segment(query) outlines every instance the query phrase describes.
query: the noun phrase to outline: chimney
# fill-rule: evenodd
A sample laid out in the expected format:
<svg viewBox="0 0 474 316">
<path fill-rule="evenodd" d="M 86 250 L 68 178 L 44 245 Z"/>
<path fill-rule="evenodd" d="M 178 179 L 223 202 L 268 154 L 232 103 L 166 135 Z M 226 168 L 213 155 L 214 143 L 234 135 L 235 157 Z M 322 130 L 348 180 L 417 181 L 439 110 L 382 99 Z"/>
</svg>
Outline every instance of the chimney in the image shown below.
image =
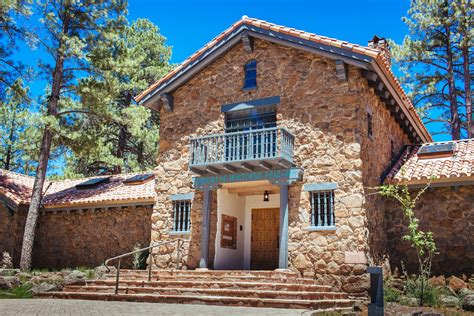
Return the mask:
<svg viewBox="0 0 474 316">
<path fill-rule="evenodd" d="M 380 50 L 390 66 L 391 66 L 391 56 L 390 49 L 388 41 L 384 38 L 380 38 L 376 35 L 374 35 L 374 37 L 368 43 L 368 47 Z"/>
</svg>

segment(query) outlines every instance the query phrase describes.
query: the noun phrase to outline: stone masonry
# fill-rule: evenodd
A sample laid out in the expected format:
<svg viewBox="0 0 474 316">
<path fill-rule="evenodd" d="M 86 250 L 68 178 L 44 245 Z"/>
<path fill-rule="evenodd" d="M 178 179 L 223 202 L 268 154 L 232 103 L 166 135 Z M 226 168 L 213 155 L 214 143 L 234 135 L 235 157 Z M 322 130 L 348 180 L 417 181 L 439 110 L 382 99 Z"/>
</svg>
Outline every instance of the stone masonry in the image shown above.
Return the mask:
<svg viewBox="0 0 474 316">
<path fill-rule="evenodd" d="M 85 209 L 65 211 L 50 211 L 44 212 L 40 215 L 36 232 L 33 256 L 33 267 L 55 269 L 81 267 L 79 266 L 94 267 L 100 265 L 108 258 L 131 251 L 135 245 L 146 246 L 150 244 L 151 216 L 151 206 L 138 206 L 135 207 Z M 1 236 L 0 251 L 5 250 L 12 255 L 15 267 L 19 265 L 24 225 L 26 218 L 26 209 L 22 209 L 9 215 L 5 208 L 0 208 L 0 238 Z M 122 263 L 122 267 L 131 267 L 131 257 Z M 5 227 L 3 223 L 9 223 Z"/>
<path fill-rule="evenodd" d="M 384 213 L 376 207 L 381 203 L 377 197 L 366 198 L 370 186 L 377 184 L 391 158 L 390 134 L 398 151 L 406 141 L 406 137 L 362 77 L 358 68 L 349 66 L 348 82 L 342 81 L 336 77 L 335 61 L 309 53 L 255 39 L 253 53 L 246 53 L 241 45 L 236 46 L 173 93 L 174 101 L 174 112 L 160 111 L 161 119 L 160 148 L 156 167 L 157 188 L 157 199 L 152 218 L 152 242 L 161 241 L 176 237 L 168 234 L 172 227 L 172 201 L 168 198 L 171 194 L 192 192 L 192 174 L 188 171 L 189 153 L 189 139 L 193 137 L 224 132 L 224 116 L 220 110 L 220 105 L 278 95 L 282 101 L 277 107 L 277 124 L 286 128 L 295 135 L 294 158 L 296 165 L 304 170 L 303 181 L 292 185 L 289 190 L 289 259 L 290 267 L 299 271 L 304 275 L 353 293 L 362 293 L 368 288 L 368 280 L 365 272 L 366 264 L 347 264 L 345 258 L 347 252 L 368 253 L 371 260 L 383 257 L 384 240 L 375 227 L 384 223 Z M 304 184 L 314 182 L 336 182 L 338 186 L 335 196 L 336 231 L 312 232 L 305 230 L 309 225 L 310 206 L 308 193 L 301 190 Z M 184 247 L 185 255 L 181 262 L 188 268 L 196 268 L 199 260 L 202 194 L 197 191 L 192 205 L 191 232 Z M 257 59 L 257 90 L 242 91 L 243 65 L 250 59 Z M 170 266 L 175 252 L 171 246 L 157 251 L 157 262 L 160 267 Z M 213 205 L 211 217 L 210 259 L 212 263 L 216 225 L 216 199 L 213 191 Z M 370 140 L 367 136 L 365 116 L 368 107 L 373 113 L 374 135 Z M 369 254 L 371 248 L 377 253 Z"/>
<path fill-rule="evenodd" d="M 433 233 L 437 248 L 437 253 L 433 260 L 432 270 L 433 274 L 456 274 L 460 276 L 464 274 L 468 276 L 474 274 L 474 186 L 462 186 L 460 187 L 449 187 L 428 189 L 418 202 L 415 213 L 420 222 L 420 228 L 425 231 L 429 231 Z M 400 262 L 404 262 L 405 268 L 410 272 L 416 272 L 417 266 L 416 254 L 407 241 L 403 241 L 402 236 L 406 233 L 407 222 L 403 217 L 402 212 L 398 204 L 391 201 L 386 201 L 387 223 L 386 228 L 391 267 L 401 269 Z"/>
</svg>

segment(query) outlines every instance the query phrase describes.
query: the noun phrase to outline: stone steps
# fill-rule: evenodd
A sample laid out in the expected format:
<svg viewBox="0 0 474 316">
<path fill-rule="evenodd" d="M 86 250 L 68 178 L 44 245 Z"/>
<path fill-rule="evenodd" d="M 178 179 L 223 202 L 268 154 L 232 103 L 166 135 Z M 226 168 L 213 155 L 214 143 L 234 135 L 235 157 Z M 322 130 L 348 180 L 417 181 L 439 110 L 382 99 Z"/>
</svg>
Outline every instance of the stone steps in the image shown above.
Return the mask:
<svg viewBox="0 0 474 316">
<path fill-rule="evenodd" d="M 348 299 L 312 300 L 284 299 L 280 298 L 276 299 L 264 298 L 236 297 L 220 296 L 173 295 L 132 294 L 121 294 L 86 292 L 47 292 L 38 294 L 39 297 L 45 298 L 68 299 L 96 300 L 115 301 L 121 301 L 159 303 L 197 304 L 221 305 L 228 306 L 268 307 L 275 308 L 284 308 L 311 309 L 321 311 L 331 310 L 332 311 L 347 311 L 352 309 L 353 301 Z"/>
<path fill-rule="evenodd" d="M 151 281 L 149 282 L 145 280 L 121 280 L 120 281 L 119 287 L 127 286 L 152 287 L 167 287 L 188 288 L 192 287 L 201 288 L 213 288 L 230 289 L 235 288 L 265 290 L 288 291 L 309 291 L 328 292 L 332 289 L 328 286 L 312 284 L 299 284 L 297 283 L 293 284 L 290 282 L 282 283 L 278 280 L 272 283 L 268 282 L 219 281 L 209 280 L 203 280 L 199 281 L 193 280 L 165 280 Z M 115 286 L 115 280 L 94 280 L 85 282 L 88 285 L 98 285 Z"/>
<path fill-rule="evenodd" d="M 125 287 L 119 288 L 119 293 L 124 294 L 145 294 L 168 295 L 178 295 L 182 294 L 187 295 L 193 295 L 197 296 L 201 295 L 220 296 L 243 297 L 268 298 L 301 299 L 310 300 L 333 299 L 347 299 L 348 297 L 347 293 L 327 292 L 303 291 L 285 291 L 263 290 L 244 290 L 238 289 L 204 288 L 186 288 L 156 287 L 145 287 L 129 286 Z M 85 292 L 108 293 L 114 293 L 114 286 L 66 286 L 64 289 L 65 292 Z"/>
<path fill-rule="evenodd" d="M 263 283 L 265 282 L 272 283 L 277 282 L 281 283 L 302 284 L 317 284 L 317 281 L 312 279 L 296 278 L 282 278 L 276 277 L 258 276 L 244 275 L 240 276 L 220 275 L 219 276 L 197 275 L 192 274 L 188 275 L 185 274 L 181 275 L 152 275 L 151 280 L 155 281 L 159 281 L 176 280 L 177 278 L 186 280 L 191 281 L 207 281 L 211 278 L 216 281 L 239 282 L 259 282 Z M 148 274 L 136 274 L 128 273 L 120 276 L 120 280 L 129 280 L 148 281 Z M 116 275 L 107 275 L 106 279 L 115 281 Z"/>
<path fill-rule="evenodd" d="M 120 270 L 119 294 L 114 294 L 115 286 L 115 274 L 111 273 L 107 274 L 104 279 L 96 280 L 87 280 L 85 285 L 66 285 L 62 292 L 49 292 L 37 294 L 39 297 L 120 301 L 147 302 L 200 304 L 238 306 L 310 309 L 321 311 L 350 311 L 354 303 L 349 297 L 347 293 L 333 292 L 330 286 L 317 284 L 316 280 L 305 278 L 301 278 L 297 272 L 287 271 L 218 271 L 162 270 L 152 271 L 152 280 L 148 282 L 148 271 L 140 270 Z"/>
</svg>

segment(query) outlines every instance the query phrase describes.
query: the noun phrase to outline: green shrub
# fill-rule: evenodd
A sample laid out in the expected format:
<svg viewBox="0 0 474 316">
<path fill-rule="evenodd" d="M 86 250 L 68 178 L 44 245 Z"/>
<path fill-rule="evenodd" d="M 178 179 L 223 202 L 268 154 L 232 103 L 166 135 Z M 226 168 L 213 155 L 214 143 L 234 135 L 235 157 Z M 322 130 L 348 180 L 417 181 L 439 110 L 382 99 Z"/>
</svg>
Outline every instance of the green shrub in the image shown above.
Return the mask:
<svg viewBox="0 0 474 316">
<path fill-rule="evenodd" d="M 32 298 L 33 296 L 32 292 L 31 291 L 32 284 L 30 283 L 25 283 L 15 288 L 8 290 L 0 290 L 0 299 L 3 298 Z"/>
<path fill-rule="evenodd" d="M 435 287 L 430 284 L 429 279 L 422 276 L 412 276 L 408 276 L 405 285 L 406 294 L 410 297 L 416 298 L 419 302 L 423 298 L 423 304 L 430 306 L 438 306 L 438 297 L 440 294 L 440 289 Z"/>
</svg>

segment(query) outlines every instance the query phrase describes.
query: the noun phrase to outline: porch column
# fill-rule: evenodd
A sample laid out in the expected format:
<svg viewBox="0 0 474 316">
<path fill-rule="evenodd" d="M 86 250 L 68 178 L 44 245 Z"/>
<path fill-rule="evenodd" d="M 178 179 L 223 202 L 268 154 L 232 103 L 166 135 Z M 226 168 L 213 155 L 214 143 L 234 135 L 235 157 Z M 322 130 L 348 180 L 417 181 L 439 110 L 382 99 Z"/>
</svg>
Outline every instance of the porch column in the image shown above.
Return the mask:
<svg viewBox="0 0 474 316">
<path fill-rule="evenodd" d="M 202 212 L 202 216 L 201 239 L 201 249 L 199 267 L 202 268 L 208 268 L 209 252 L 210 227 L 210 221 L 211 199 L 211 189 L 204 189 L 203 205 Z"/>
<path fill-rule="evenodd" d="M 279 239 L 280 237 L 279 244 L 279 269 L 286 269 L 288 266 L 288 184 L 280 184 L 280 220 Z"/>
</svg>

